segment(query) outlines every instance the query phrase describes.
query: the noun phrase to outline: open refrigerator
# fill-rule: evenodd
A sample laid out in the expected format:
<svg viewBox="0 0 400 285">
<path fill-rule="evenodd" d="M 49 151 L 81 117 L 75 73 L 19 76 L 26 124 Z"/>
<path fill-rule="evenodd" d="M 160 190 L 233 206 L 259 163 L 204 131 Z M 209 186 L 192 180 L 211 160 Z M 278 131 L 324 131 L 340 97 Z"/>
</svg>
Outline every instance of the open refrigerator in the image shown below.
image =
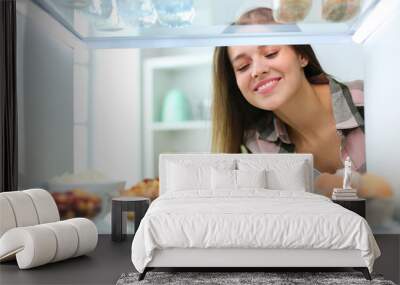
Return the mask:
<svg viewBox="0 0 400 285">
<path fill-rule="evenodd" d="M 310 44 L 323 59 L 322 63 L 341 74 L 343 79 L 364 79 L 364 96 L 367 170 L 383 177 L 392 185 L 394 195 L 390 200 L 375 206 L 374 211 L 380 213 L 374 233 L 400 233 L 400 180 L 398 165 L 400 154 L 400 133 L 396 125 L 400 120 L 400 88 L 397 69 L 400 64 L 400 0 L 386 0 L 335 1 L 355 5 L 352 10 L 345 10 L 336 15 L 327 13 L 326 6 L 334 0 L 286 1 L 299 4 L 291 7 L 300 9 L 302 1 L 309 4 L 301 18 L 278 25 L 231 25 L 241 12 L 253 5 L 270 5 L 276 12 L 284 1 L 202 0 L 17 0 L 18 26 L 17 56 L 19 123 L 19 167 L 21 188 L 43 187 L 55 192 L 71 192 L 83 208 L 65 213 L 66 217 L 82 214 L 95 219 L 101 233 L 110 233 L 110 199 L 125 190 L 138 194 L 148 183 L 156 187 L 158 154 L 164 152 L 194 151 L 199 152 L 210 151 L 211 124 L 209 112 L 212 89 L 211 80 L 212 51 L 214 46 Z M 164 107 L 166 94 L 182 109 L 191 109 L 186 113 L 169 116 L 182 116 L 186 120 L 167 122 Z M 190 103 L 184 102 L 182 93 L 191 94 Z M 82 188 L 88 189 L 89 195 L 81 192 Z M 385 219 L 385 223 L 379 224 L 379 219 Z"/>
</svg>

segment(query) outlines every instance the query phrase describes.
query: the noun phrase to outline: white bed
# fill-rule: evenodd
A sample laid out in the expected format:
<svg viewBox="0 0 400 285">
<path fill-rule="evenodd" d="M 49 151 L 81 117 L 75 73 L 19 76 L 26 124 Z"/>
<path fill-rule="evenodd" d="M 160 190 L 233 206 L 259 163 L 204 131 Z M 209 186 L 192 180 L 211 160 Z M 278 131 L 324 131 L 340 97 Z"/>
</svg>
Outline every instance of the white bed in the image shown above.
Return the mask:
<svg viewBox="0 0 400 285">
<path fill-rule="evenodd" d="M 162 154 L 159 161 L 160 183 L 160 197 L 153 202 L 142 221 L 135 235 L 132 245 L 132 261 L 137 270 L 142 273 L 141 280 L 149 269 L 157 267 L 349 267 L 360 268 L 368 280 L 374 261 L 381 254 L 366 220 L 350 211 L 332 202 L 327 198 L 313 193 L 313 168 L 312 155 L 306 154 Z"/>
</svg>

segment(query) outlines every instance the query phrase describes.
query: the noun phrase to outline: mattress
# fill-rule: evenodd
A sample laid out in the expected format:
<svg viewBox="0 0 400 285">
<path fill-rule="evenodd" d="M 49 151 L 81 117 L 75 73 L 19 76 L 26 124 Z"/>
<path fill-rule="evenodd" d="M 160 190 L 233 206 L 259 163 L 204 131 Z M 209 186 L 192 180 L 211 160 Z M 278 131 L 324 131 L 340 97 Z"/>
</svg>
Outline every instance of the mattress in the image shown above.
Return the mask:
<svg viewBox="0 0 400 285">
<path fill-rule="evenodd" d="M 166 193 L 155 200 L 150 206 L 137 231 L 132 244 L 132 261 L 136 269 L 141 273 L 153 258 L 155 250 L 175 248 L 206 249 L 236 248 L 255 249 L 308 249 L 359 250 L 366 266 L 371 272 L 375 258 L 379 256 L 380 252 L 369 226 L 364 218 L 334 203 L 329 199 L 323 196 L 307 192 L 258 189 L 242 189 L 238 191 L 222 191 L 218 193 L 203 193 L 193 190 Z"/>
</svg>

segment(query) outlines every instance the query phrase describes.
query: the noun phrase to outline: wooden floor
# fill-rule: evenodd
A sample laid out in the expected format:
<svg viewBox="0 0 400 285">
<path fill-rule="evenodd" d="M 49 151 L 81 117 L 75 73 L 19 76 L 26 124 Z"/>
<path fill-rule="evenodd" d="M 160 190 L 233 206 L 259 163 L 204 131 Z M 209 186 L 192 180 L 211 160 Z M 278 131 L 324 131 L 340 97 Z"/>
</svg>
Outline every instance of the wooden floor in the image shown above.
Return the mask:
<svg viewBox="0 0 400 285">
<path fill-rule="evenodd" d="M 111 236 L 107 235 L 99 235 L 99 241 L 95 251 L 87 255 L 31 269 L 25 270 L 19 270 L 16 261 L 0 264 L 0 285 L 17 284 L 111 284 L 115 284 L 122 273 L 127 272 L 131 272 L 135 270 L 132 264 L 130 256 L 132 239 L 131 237 L 124 241 L 116 243 L 111 241 Z"/>
</svg>

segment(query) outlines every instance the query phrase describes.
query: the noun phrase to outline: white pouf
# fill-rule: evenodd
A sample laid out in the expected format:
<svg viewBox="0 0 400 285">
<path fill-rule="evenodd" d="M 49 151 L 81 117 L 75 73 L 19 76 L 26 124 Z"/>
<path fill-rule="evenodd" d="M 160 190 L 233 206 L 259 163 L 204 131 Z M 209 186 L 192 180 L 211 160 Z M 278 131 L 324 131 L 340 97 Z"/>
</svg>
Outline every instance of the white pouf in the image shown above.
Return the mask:
<svg viewBox="0 0 400 285">
<path fill-rule="evenodd" d="M 10 204 L 13 211 L 17 227 L 31 226 L 39 223 L 37 214 L 32 200 L 29 195 L 21 191 L 16 191 L 14 192 L 4 192 L 0 194 L 7 199 Z"/>
<path fill-rule="evenodd" d="M 78 247 L 74 257 L 82 255 L 95 249 L 98 241 L 98 234 L 97 229 L 94 223 L 87 219 L 83 218 L 75 218 L 64 221 L 68 223 L 75 228 L 78 234 L 79 241 L 78 242 Z"/>
<path fill-rule="evenodd" d="M 6 232 L 0 239 L 0 257 L 6 256 L 8 261 L 14 255 L 16 255 L 17 262 L 20 269 L 26 269 L 42 265 L 51 262 L 57 250 L 57 242 L 53 232 L 49 229 L 40 225 L 25 227 L 17 227 Z"/>
<path fill-rule="evenodd" d="M 0 195 L 0 237 L 6 232 L 11 229 L 17 227 L 16 222 L 13 210 L 8 199 Z"/>
<path fill-rule="evenodd" d="M 74 256 L 78 249 L 78 232 L 70 224 L 65 221 L 58 222 L 45 224 L 42 226 L 50 228 L 55 235 L 57 242 L 57 250 L 52 262 L 55 262 L 69 258 Z"/>
<path fill-rule="evenodd" d="M 29 189 L 31 190 L 8 192 L 0 193 L 0 262 L 16 258 L 18 265 L 20 269 L 26 269 L 86 254 L 95 249 L 98 241 L 98 232 L 94 223 L 86 218 L 76 218 L 63 221 L 59 221 L 59 215 L 57 207 L 50 193 L 41 189 Z"/>
<path fill-rule="evenodd" d="M 53 198 L 49 192 L 45 190 L 41 189 L 29 189 L 22 192 L 29 195 L 33 202 L 35 206 L 37 215 L 38 215 L 39 223 L 40 224 L 55 222 L 60 220 L 60 218 L 57 206 Z"/>
</svg>

